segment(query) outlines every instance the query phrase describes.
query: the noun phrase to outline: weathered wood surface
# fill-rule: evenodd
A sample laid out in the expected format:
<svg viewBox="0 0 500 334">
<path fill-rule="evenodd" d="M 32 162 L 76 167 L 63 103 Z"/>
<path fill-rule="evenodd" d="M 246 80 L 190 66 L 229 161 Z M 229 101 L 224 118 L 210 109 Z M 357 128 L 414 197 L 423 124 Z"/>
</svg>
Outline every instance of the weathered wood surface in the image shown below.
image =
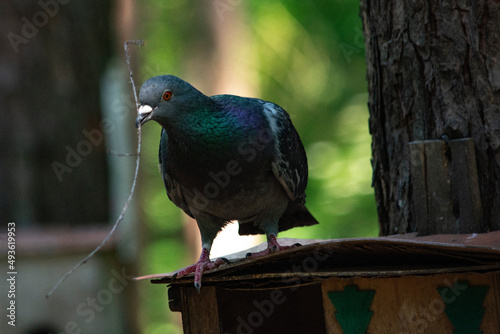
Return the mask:
<svg viewBox="0 0 500 334">
<path fill-rule="evenodd" d="M 451 333 L 454 329 L 453 322 L 464 317 L 485 333 L 500 333 L 500 231 L 485 234 L 439 235 L 417 237 L 413 234 L 403 235 L 406 239 L 390 237 L 338 240 L 313 240 L 281 239 L 282 245 L 300 242 L 304 245 L 254 259 L 241 259 L 248 250 L 229 256 L 234 262 L 205 273 L 200 295 L 194 289 L 192 276 L 172 280 L 172 273 L 146 276 L 138 279 L 153 279 L 152 283 L 169 284 L 169 303 L 171 310 L 182 312 L 184 333 L 272 333 L 276 332 L 299 333 L 328 333 L 355 332 L 380 333 Z M 349 305 L 334 303 L 332 293 L 343 298 Z M 371 298 L 367 301 L 358 297 L 367 291 Z M 448 308 L 453 308 L 453 320 L 449 316 Z M 462 294 L 468 297 L 456 303 Z M 366 331 L 359 331 L 361 327 L 366 327 Z M 478 289 L 485 293 L 477 294 Z"/>
<path fill-rule="evenodd" d="M 474 323 L 472 327 L 485 333 L 500 333 L 500 304 L 498 292 L 500 288 L 500 272 L 476 273 L 471 272 L 420 276 L 369 278 L 354 277 L 350 278 L 333 277 L 312 283 L 301 282 L 297 285 L 286 286 L 250 287 L 226 287 L 224 283 L 203 287 L 199 295 L 193 286 L 174 285 L 168 289 L 184 296 L 174 302 L 177 308 L 173 309 L 170 301 L 171 311 L 182 311 L 184 332 L 192 334 L 205 333 L 345 333 L 361 332 L 358 324 L 362 319 L 367 333 L 452 333 L 456 329 L 447 313 L 449 307 L 454 308 L 454 312 L 461 312 L 467 323 Z M 347 287 L 362 292 L 369 292 L 372 297 L 367 303 L 360 303 L 349 295 L 350 310 L 339 310 L 329 297 L 331 293 L 343 294 Z M 484 295 L 478 295 L 474 304 L 465 304 L 460 300 L 461 296 L 474 294 L 477 288 L 485 291 Z"/>
<path fill-rule="evenodd" d="M 378 278 L 350 278 L 346 279 L 332 278 L 323 282 L 322 287 L 325 295 L 331 291 L 342 291 L 346 286 L 355 285 L 360 290 L 374 290 L 375 294 L 370 309 L 373 313 L 367 333 L 454 333 L 454 328 L 447 316 L 445 310 L 447 306 L 443 301 L 437 287 L 448 287 L 449 291 L 444 296 L 450 300 L 456 300 L 464 290 L 462 285 L 458 290 L 450 286 L 459 281 L 466 281 L 472 286 L 485 286 L 489 288 L 484 301 L 481 305 L 485 311 L 480 327 L 483 333 L 500 333 L 500 308 L 498 292 L 500 288 L 500 273 L 480 274 L 472 273 L 455 274 Z M 336 316 L 336 309 L 328 299 L 324 298 L 325 319 L 327 323 L 327 333 L 342 333 L 341 328 Z M 473 314 L 467 314 L 471 320 Z"/>
<path fill-rule="evenodd" d="M 258 282 L 265 279 L 273 278 L 284 284 L 295 277 L 301 277 L 305 280 L 332 276 L 345 277 L 371 277 L 393 275 L 428 274 L 485 270 L 500 270 L 500 231 L 482 234 L 446 235 L 436 235 L 424 237 L 417 237 L 413 234 L 406 235 L 402 238 L 388 237 L 327 240 L 279 239 L 282 244 L 293 244 L 299 241 L 303 246 L 252 259 L 246 259 L 244 254 L 263 248 L 264 244 L 226 257 L 231 260 L 231 264 L 222 266 L 214 270 L 206 272 L 203 277 L 203 283 L 226 281 L 225 282 L 246 280 Z M 175 272 L 141 276 L 134 279 L 139 280 L 152 280 L 152 283 L 160 284 L 171 283 L 193 285 L 193 276 L 189 275 L 180 279 L 171 279 Z"/>
<path fill-rule="evenodd" d="M 500 5 L 494 0 L 465 2 L 445 1 L 409 1 L 361 0 L 361 14 L 365 37 L 370 118 L 369 125 L 373 141 L 372 145 L 373 185 L 375 192 L 382 235 L 418 231 L 415 204 L 412 198 L 412 187 L 409 142 L 438 139 L 447 134 L 450 140 L 471 137 L 474 143 L 484 224 L 488 231 L 500 230 L 500 34 Z"/>
<path fill-rule="evenodd" d="M 448 233 L 453 234 L 480 232 L 486 232 L 486 228 L 483 223 L 481 203 L 474 150 L 473 140 L 469 138 L 449 141 L 439 140 L 410 142 L 411 176 L 416 219 L 419 234 L 423 235 Z"/>
<path fill-rule="evenodd" d="M 220 333 L 219 328 L 219 314 L 217 304 L 215 286 L 206 286 L 199 293 L 194 289 L 181 289 L 181 303 L 183 311 L 182 316 L 183 325 L 185 334 L 215 334 Z"/>
</svg>

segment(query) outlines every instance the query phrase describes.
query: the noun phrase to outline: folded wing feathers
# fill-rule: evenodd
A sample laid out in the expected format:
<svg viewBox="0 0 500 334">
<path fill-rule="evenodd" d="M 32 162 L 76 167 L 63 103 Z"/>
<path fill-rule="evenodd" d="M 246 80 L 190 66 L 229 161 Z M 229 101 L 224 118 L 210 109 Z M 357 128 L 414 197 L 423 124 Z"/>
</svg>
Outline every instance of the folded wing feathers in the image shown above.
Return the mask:
<svg viewBox="0 0 500 334">
<path fill-rule="evenodd" d="M 275 139 L 276 155 L 272 165 L 273 172 L 291 200 L 300 205 L 305 204 L 305 190 L 307 182 L 307 162 L 305 152 L 303 146 L 297 133 L 292 124 L 288 115 L 282 108 L 275 104 L 268 102 L 264 102 L 264 112 L 268 120 Z"/>
</svg>

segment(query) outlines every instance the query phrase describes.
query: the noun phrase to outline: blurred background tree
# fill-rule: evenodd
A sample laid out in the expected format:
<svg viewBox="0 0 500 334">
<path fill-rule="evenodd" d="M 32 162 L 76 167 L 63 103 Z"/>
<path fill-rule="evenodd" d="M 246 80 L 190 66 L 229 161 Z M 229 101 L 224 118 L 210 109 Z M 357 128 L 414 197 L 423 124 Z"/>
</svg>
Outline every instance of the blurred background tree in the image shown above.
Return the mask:
<svg viewBox="0 0 500 334">
<path fill-rule="evenodd" d="M 109 182 L 104 145 L 92 145 L 83 134 L 99 128 L 101 118 L 100 81 L 112 54 L 113 47 L 108 18 L 112 9 L 110 3 L 89 2 L 89 6 L 68 6 L 64 14 L 53 20 L 35 2 L 2 2 L 1 11 L 4 46 L 0 51 L 1 84 L 0 103 L 3 113 L 0 128 L 0 154 L 4 157 L 0 170 L 0 182 L 2 189 L 0 196 L 0 218 L 15 220 L 19 226 L 77 223 L 82 225 L 107 222 L 109 218 L 108 206 L 109 192 L 105 185 Z M 81 23 L 93 19 L 97 22 L 88 28 L 86 35 Z M 51 14 L 58 13 L 58 7 L 49 6 Z M 89 8 L 95 8 L 101 15 L 94 15 Z M 17 189 L 10 193 L 4 189 Z M 80 192 L 76 197 L 75 188 Z M 73 36 L 81 36 L 78 40 Z M 98 139 L 103 142 L 102 135 Z"/>
<path fill-rule="evenodd" d="M 83 267 L 48 300 L 44 296 L 60 277 L 101 241 L 110 229 L 109 222 L 115 220 L 130 187 L 133 160 L 107 154 L 110 149 L 125 152 L 132 151 L 134 107 L 122 99 L 124 86 L 130 94 L 123 58 L 122 42 L 134 27 L 123 11 L 131 8 L 131 0 L 102 1 L 94 0 L 84 2 L 55 0 L 27 1 L 8 0 L 0 2 L 0 108 L 2 115 L 0 126 L 0 259 L 7 264 L 7 221 L 15 224 L 15 259 L 9 265 L 9 271 L 17 272 L 15 296 L 0 299 L 0 308 L 5 309 L 14 300 L 17 306 L 17 323 L 14 329 L 5 322 L 0 323 L 0 333 L 58 333 L 64 331 L 102 333 L 136 331 L 134 302 L 129 304 L 123 301 L 135 300 L 135 288 L 113 287 L 114 292 L 109 289 L 109 282 L 116 283 L 115 273 L 134 272 L 136 241 L 133 229 L 134 210 L 130 210 L 122 227 L 112 240 L 91 260 L 92 264 Z M 89 317 L 93 312 L 85 302 L 96 299 L 99 316 Z M 6 280 L 0 283 L 0 291 L 10 291 Z M 123 75 L 117 75 L 121 66 Z"/>
<path fill-rule="evenodd" d="M 371 139 L 368 131 L 367 88 L 365 77 L 364 47 L 358 3 L 350 1 L 240 1 L 224 0 L 204 2 L 148 0 L 139 15 L 141 24 L 138 36 L 147 40 L 146 47 L 139 52 L 142 57 L 138 85 L 151 76 L 163 74 L 174 74 L 184 79 L 206 94 L 232 94 L 262 98 L 279 104 L 289 112 L 306 148 L 309 161 L 309 183 L 307 191 L 307 206 L 321 224 L 312 227 L 298 228 L 280 234 L 280 237 L 328 239 L 335 238 L 377 236 L 378 228 L 374 197 L 371 185 L 370 145 Z M 183 213 L 168 200 L 157 167 L 157 156 L 160 128 L 156 123 L 148 123 L 143 129 L 143 149 L 139 201 L 141 220 L 146 230 L 141 262 L 145 273 L 156 273 L 172 271 L 195 261 L 199 253 L 199 238 L 196 224 L 187 221 Z M 179 324 L 178 315 L 168 312 L 167 297 L 159 298 L 159 293 L 165 293 L 164 287 L 148 285 L 143 291 L 142 324 L 146 333 L 180 332 L 179 327 L 166 322 L 167 317 Z M 246 237 L 238 237 L 234 224 L 215 239 L 212 257 L 247 248 Z"/>
</svg>

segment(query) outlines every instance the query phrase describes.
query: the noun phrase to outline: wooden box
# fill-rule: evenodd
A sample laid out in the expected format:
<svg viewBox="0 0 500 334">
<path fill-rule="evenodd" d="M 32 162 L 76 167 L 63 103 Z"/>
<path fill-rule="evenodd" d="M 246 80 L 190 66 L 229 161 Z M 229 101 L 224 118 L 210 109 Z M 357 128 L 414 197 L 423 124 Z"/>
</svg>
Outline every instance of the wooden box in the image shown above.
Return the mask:
<svg viewBox="0 0 500 334">
<path fill-rule="evenodd" d="M 409 235 L 399 237 L 332 240 L 299 240 L 304 245 L 256 259 L 240 259 L 246 252 L 231 256 L 232 263 L 204 274 L 200 294 L 194 289 L 192 276 L 172 281 L 173 273 L 144 276 L 137 279 L 150 279 L 153 284 L 167 284 L 171 310 L 182 312 L 184 333 L 411 333 L 500 333 L 500 231 L 478 235 L 437 235 L 425 237 Z M 281 243 L 290 244 L 298 241 L 280 239 Z"/>
</svg>

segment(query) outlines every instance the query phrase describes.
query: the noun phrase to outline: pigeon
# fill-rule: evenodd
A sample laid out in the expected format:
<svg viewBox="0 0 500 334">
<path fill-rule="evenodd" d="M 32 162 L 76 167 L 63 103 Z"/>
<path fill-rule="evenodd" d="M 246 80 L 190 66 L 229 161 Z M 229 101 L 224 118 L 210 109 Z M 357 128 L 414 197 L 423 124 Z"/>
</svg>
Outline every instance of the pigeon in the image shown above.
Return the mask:
<svg viewBox="0 0 500 334">
<path fill-rule="evenodd" d="M 259 99 L 228 95 L 206 96 L 187 82 L 173 75 L 160 75 L 149 79 L 142 85 L 139 95 L 140 104 L 135 127 L 140 127 L 152 119 L 162 126 L 159 150 L 160 170 L 169 199 L 189 216 L 195 219 L 201 234 L 202 250 L 199 260 L 194 264 L 178 271 L 175 276 L 179 278 L 194 272 L 194 285 L 200 292 L 202 272 L 216 268 L 228 260 L 222 259 L 210 260 L 210 252 L 213 241 L 219 232 L 230 222 L 238 221 L 240 235 L 266 234 L 268 247 L 263 251 L 246 255 L 253 258 L 296 246 L 281 246 L 277 240 L 277 233 L 294 227 L 313 225 L 318 223 L 305 206 L 305 193 L 308 177 L 307 159 L 304 147 L 286 111 L 276 104 Z"/>
</svg>

